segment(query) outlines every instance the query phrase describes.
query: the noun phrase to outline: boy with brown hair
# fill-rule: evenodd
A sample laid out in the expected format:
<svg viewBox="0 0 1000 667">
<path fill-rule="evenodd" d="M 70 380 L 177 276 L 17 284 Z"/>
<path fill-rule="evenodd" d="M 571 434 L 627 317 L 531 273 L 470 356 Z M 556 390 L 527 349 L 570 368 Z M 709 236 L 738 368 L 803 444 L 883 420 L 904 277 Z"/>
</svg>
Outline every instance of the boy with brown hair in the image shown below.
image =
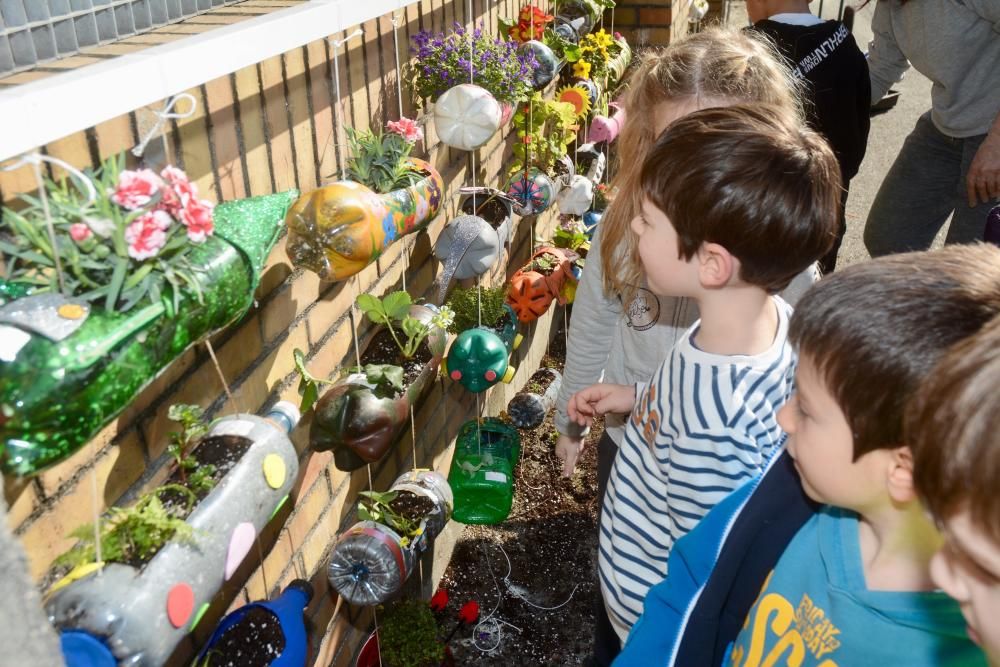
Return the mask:
<svg viewBox="0 0 1000 667">
<path fill-rule="evenodd" d="M 918 494 L 942 529 L 946 544 L 932 559 L 931 576 L 936 584 L 959 603 L 971 638 L 984 649 L 991 665 L 1000 665 L 1000 547 L 1000 500 L 997 495 L 997 482 L 1000 478 L 1000 319 L 995 319 L 983 330 L 952 348 L 926 379 L 906 409 L 904 435 L 913 450 L 915 483 Z"/>
<path fill-rule="evenodd" d="M 788 435 L 785 452 L 773 459 L 764 473 L 723 500 L 672 551 L 667 579 L 650 591 L 643 614 L 616 665 L 672 665 L 723 664 L 739 667 L 755 665 L 951 665 L 964 667 L 983 664 L 981 652 L 964 636 L 958 605 L 936 590 L 930 576 L 930 559 L 940 545 L 940 535 L 922 509 L 913 488 L 913 458 L 903 434 L 903 406 L 947 347 L 967 338 L 1000 313 L 1000 248 L 979 245 L 892 256 L 849 267 L 817 283 L 799 302 L 789 327 L 789 339 L 797 349 L 796 392 L 777 416 Z M 809 501 L 795 494 L 800 487 Z"/>
<path fill-rule="evenodd" d="M 835 234 L 839 175 L 836 160 L 826 143 L 792 116 L 767 105 L 738 105 L 695 111 L 673 122 L 649 153 L 641 171 L 642 207 L 632 226 L 648 288 L 656 294 L 692 298 L 702 317 L 682 336 L 646 386 L 595 384 L 575 394 L 568 403 L 569 416 L 583 426 L 597 413 L 633 411 L 611 471 L 601 513 L 598 562 L 602 592 L 612 625 L 622 640 L 639 614 L 647 589 L 664 577 L 672 541 L 690 530 L 711 507 L 744 480 L 758 473 L 784 438 L 775 416 L 793 388 L 794 356 L 786 339 L 791 308 L 775 294 L 828 249 Z"/>
</svg>

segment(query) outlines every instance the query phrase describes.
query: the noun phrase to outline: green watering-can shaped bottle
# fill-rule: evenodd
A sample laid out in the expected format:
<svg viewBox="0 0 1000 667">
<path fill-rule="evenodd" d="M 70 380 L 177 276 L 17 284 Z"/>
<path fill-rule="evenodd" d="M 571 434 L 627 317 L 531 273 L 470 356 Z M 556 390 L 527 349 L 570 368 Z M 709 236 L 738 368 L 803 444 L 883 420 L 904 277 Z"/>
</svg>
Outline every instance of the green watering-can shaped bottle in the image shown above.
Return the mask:
<svg viewBox="0 0 1000 667">
<path fill-rule="evenodd" d="M 202 294 L 201 303 L 193 292 L 181 290 L 176 313 L 171 314 L 166 299 L 122 313 L 96 308 L 81 299 L 50 293 L 24 296 L 23 285 L 0 280 L 0 468 L 6 474 L 31 475 L 70 456 L 115 418 L 167 365 L 195 343 L 240 318 L 251 306 L 262 270 L 282 228 L 286 210 L 299 194 L 294 191 L 219 204 L 214 211 L 215 233 L 193 249 L 187 257 Z"/>
</svg>

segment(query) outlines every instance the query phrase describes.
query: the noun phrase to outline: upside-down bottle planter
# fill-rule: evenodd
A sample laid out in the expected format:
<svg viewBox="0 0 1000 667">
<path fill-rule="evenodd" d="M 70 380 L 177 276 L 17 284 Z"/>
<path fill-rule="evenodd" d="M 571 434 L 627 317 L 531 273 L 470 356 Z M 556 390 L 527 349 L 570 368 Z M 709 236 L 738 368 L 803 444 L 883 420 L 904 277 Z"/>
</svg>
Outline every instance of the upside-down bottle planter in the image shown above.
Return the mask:
<svg viewBox="0 0 1000 667">
<path fill-rule="evenodd" d="M 185 519 L 192 530 L 192 541 L 170 541 L 141 567 L 115 562 L 57 589 L 45 604 L 50 620 L 61 633 L 75 639 L 86 635 L 120 666 L 153 667 L 166 663 L 180 640 L 197 624 L 204 609 L 250 551 L 257 536 L 286 498 L 298 474 L 298 455 L 287 434 L 298 421 L 298 410 L 292 404 L 280 403 L 265 417 L 247 414 L 227 416 L 214 423 L 199 447 L 209 446 L 214 438 L 234 438 L 250 443 L 246 453 Z"/>
<path fill-rule="evenodd" d="M 289 230 L 286 251 L 293 265 L 312 271 L 325 280 L 342 280 L 354 275 L 376 260 L 388 246 L 402 236 L 424 229 L 436 216 L 442 202 L 443 182 L 439 173 L 428 162 L 415 158 L 408 158 L 414 167 L 426 176 L 413 185 L 380 195 L 363 185 L 350 181 L 339 181 L 305 194 L 293 204 L 285 219 Z"/>
<path fill-rule="evenodd" d="M 303 613 L 313 596 L 313 586 L 307 581 L 298 579 L 291 582 L 281 595 L 273 600 L 266 600 L 250 603 L 230 613 L 221 621 L 196 659 L 193 667 L 220 667 L 226 665 L 246 665 L 274 667 L 305 667 L 308 654 L 308 643 Z"/>
<path fill-rule="evenodd" d="M 552 203 L 558 191 L 558 182 L 545 172 L 535 167 L 531 167 L 524 171 L 519 171 L 510 178 L 507 187 L 507 194 L 514 199 L 514 210 L 518 215 L 525 216 L 539 214 L 547 210 Z"/>
<path fill-rule="evenodd" d="M 473 150 L 487 143 L 503 123 L 504 111 L 501 104 L 485 89 L 474 84 L 466 83 L 453 87 L 441 95 L 434 103 L 433 119 L 436 132 L 441 142 L 448 146 L 462 150 Z"/>
<path fill-rule="evenodd" d="M 529 263 L 517 271 L 511 279 L 507 300 L 521 322 L 526 323 L 533 321 L 545 313 L 554 300 L 563 305 L 571 302 L 575 294 L 576 282 L 573 272 L 573 264 L 578 258 L 578 254 L 566 249 L 547 246 L 538 249 L 533 255 Z"/>
<path fill-rule="evenodd" d="M 314 405 L 315 416 L 310 430 L 310 447 L 317 451 L 333 451 L 335 465 L 342 471 L 352 471 L 378 461 L 388 452 L 403 426 L 409 422 L 409 410 L 434 380 L 446 349 L 447 333 L 435 326 L 424 342 L 431 356 L 419 369 L 414 379 L 406 385 L 404 390 L 393 395 L 384 395 L 368 382 L 364 373 L 352 373 L 336 383 Z M 414 305 L 409 308 L 409 315 L 426 323 L 430 322 L 436 312 L 430 306 Z"/>
<path fill-rule="evenodd" d="M 527 390 L 514 396 L 508 404 L 507 412 L 512 423 L 517 427 L 523 429 L 530 429 L 537 428 L 544 420 L 547 413 L 554 405 L 561 387 L 562 375 L 558 370 L 550 368 L 542 368 L 533 375 L 526 386 Z M 548 376 L 548 386 L 531 392 L 533 384 L 540 381 L 535 378 Z"/>
<path fill-rule="evenodd" d="M 419 557 L 442 530 L 451 516 L 454 503 L 452 491 L 444 476 L 433 470 L 409 471 L 398 477 L 388 491 L 394 496 L 390 502 L 394 511 L 417 527 L 408 535 L 402 533 L 388 521 L 363 520 L 356 523 L 339 537 L 334 547 L 327 570 L 330 583 L 348 603 L 359 605 L 373 605 L 382 603 L 397 596 L 416 565 Z"/>
<path fill-rule="evenodd" d="M 593 144 L 585 144 L 577 150 L 577 160 L 590 159 L 589 167 L 585 175 L 575 174 L 575 168 L 571 169 L 570 173 L 566 179 L 566 185 L 559 192 L 555 201 L 561 214 L 581 216 L 589 210 L 593 204 L 595 183 L 598 183 L 604 171 L 606 160 L 604 153 L 597 151 Z"/>
<path fill-rule="evenodd" d="M 240 318 L 251 307 L 255 290 L 270 251 L 278 237 L 285 212 L 298 193 L 290 192 L 219 204 L 215 209 L 215 233 L 190 251 L 189 260 L 203 296 L 200 302 L 194 291 L 181 290 L 177 312 L 164 300 L 123 313 L 91 306 L 83 300 L 51 293 L 33 295 L 13 300 L 0 307 L 0 409 L 5 417 L 0 422 L 3 472 L 18 475 L 32 475 L 72 454 L 122 411 L 136 395 L 188 347 Z"/>
<path fill-rule="evenodd" d="M 522 341 L 522 336 L 516 333 L 516 317 L 509 305 L 505 304 L 505 315 L 493 326 L 479 326 L 461 332 L 452 343 L 447 357 L 442 364 L 443 371 L 453 380 L 457 381 L 471 393 L 479 393 L 500 382 L 509 383 L 513 378 L 516 369 L 509 363 L 510 354 L 517 349 Z"/>
<path fill-rule="evenodd" d="M 610 116 L 596 115 L 591 123 L 588 134 L 588 139 L 594 143 L 611 143 L 618 137 L 625 122 L 626 118 L 626 113 L 623 106 L 617 103 L 609 103 L 609 109 L 614 109 L 614 113 Z"/>
<path fill-rule="evenodd" d="M 434 254 L 444 264 L 439 281 L 439 301 L 443 299 L 452 278 L 463 280 L 485 274 L 497 261 L 509 244 L 512 230 L 513 199 L 496 189 L 481 187 L 477 188 L 464 188 L 460 191 L 467 194 L 458 207 L 462 214 L 447 224 L 442 230 L 435 245 Z"/>
<path fill-rule="evenodd" d="M 467 524 L 493 524 L 501 522 L 509 515 L 513 501 L 513 471 L 520 454 L 520 438 L 517 430 L 495 418 L 467 421 L 460 429 L 449 473 L 448 480 L 454 494 L 454 511 L 452 517 L 456 521 Z"/>
<path fill-rule="evenodd" d="M 553 51 L 549 46 L 538 40 L 529 40 L 518 47 L 519 51 L 533 54 L 538 65 L 532 72 L 532 85 L 535 90 L 542 90 L 555 79 L 564 63 Z"/>
</svg>

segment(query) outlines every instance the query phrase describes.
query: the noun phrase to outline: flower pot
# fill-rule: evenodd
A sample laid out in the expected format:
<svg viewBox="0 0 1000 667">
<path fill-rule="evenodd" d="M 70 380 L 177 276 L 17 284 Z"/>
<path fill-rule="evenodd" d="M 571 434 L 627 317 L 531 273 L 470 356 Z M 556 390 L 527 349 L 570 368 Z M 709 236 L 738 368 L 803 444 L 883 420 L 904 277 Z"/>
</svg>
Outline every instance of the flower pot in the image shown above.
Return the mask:
<svg viewBox="0 0 1000 667">
<path fill-rule="evenodd" d="M 609 108 L 616 110 L 611 117 L 599 115 L 595 116 L 589 129 L 588 138 L 592 143 L 611 143 L 617 138 L 625 122 L 626 117 L 625 108 L 616 103 L 610 103 Z"/>
<path fill-rule="evenodd" d="M 539 369 L 551 377 L 549 384 L 542 393 L 526 392 L 515 395 L 508 404 L 507 412 L 513 424 L 519 429 L 533 429 L 542 424 L 548 411 L 554 406 L 561 386 L 562 376 L 558 370 L 549 368 Z"/>
<path fill-rule="evenodd" d="M 420 521 L 420 533 L 412 539 L 397 533 L 391 526 L 373 521 L 359 521 L 339 537 L 334 547 L 327 569 L 330 584 L 350 604 L 369 606 L 382 603 L 397 596 L 405 582 L 416 566 L 419 558 L 445 526 L 451 515 L 454 502 L 452 492 L 444 476 L 434 471 L 423 470 L 404 473 L 390 487 L 389 491 L 406 491 L 430 500 L 434 508 Z"/>
<path fill-rule="evenodd" d="M 509 363 L 509 356 L 519 345 L 522 339 L 516 333 L 515 321 L 516 317 L 509 305 L 505 304 L 507 316 L 499 331 L 485 325 L 464 331 L 457 336 L 450 347 L 447 358 L 442 364 L 443 371 L 452 379 L 459 382 L 470 392 L 479 393 L 500 382 L 510 382 L 516 370 Z"/>
<path fill-rule="evenodd" d="M 392 667 L 383 664 L 380 658 L 378 633 L 375 631 L 370 634 L 362 646 L 357 659 L 354 663 L 355 667 Z M 445 656 L 441 663 L 441 667 L 454 667 L 455 662 L 449 647 L 445 645 Z"/>
<path fill-rule="evenodd" d="M 538 65 L 532 72 L 532 85 L 535 90 L 542 90 L 558 75 L 563 63 L 547 45 L 537 40 L 530 40 L 517 47 L 522 53 L 529 52 L 533 54 Z"/>
<path fill-rule="evenodd" d="M 453 519 L 464 524 L 493 524 L 501 522 L 509 515 L 513 500 L 513 471 L 520 454 L 520 436 L 514 428 L 494 418 L 486 418 L 480 421 L 474 420 L 464 423 L 459 432 L 448 478 L 455 500 Z"/>
<path fill-rule="evenodd" d="M 507 187 L 507 192 L 514 200 L 513 210 L 519 215 L 524 216 L 542 213 L 552 204 L 558 187 L 556 181 L 546 173 L 535 167 L 531 167 L 526 172 L 520 171 L 512 176 Z"/>
<path fill-rule="evenodd" d="M 335 465 L 341 470 L 352 471 L 379 460 L 388 452 L 403 426 L 409 422 L 409 409 L 434 379 L 445 350 L 447 334 L 444 330 L 434 328 L 425 341 L 432 355 L 417 377 L 398 397 L 380 397 L 366 381 L 363 374 L 352 374 L 338 382 L 321 397 L 314 407 L 315 415 L 310 431 L 310 447 L 317 451 L 333 450 Z M 434 311 L 427 306 L 415 305 L 410 307 L 410 315 L 426 323 L 433 317 Z"/>
<path fill-rule="evenodd" d="M 572 264 L 579 256 L 574 252 L 564 249 L 546 246 L 538 249 L 534 254 L 528 264 L 517 271 L 512 278 L 507 300 L 521 322 L 525 323 L 535 320 L 546 312 L 553 300 L 557 300 L 561 305 L 570 302 L 575 291 L 576 280 L 572 272 Z M 532 266 L 537 259 L 547 254 L 555 256 L 557 264 L 548 275 Z"/>
<path fill-rule="evenodd" d="M 600 17 L 595 14 L 591 4 L 582 0 L 565 0 L 559 4 L 558 11 L 555 18 L 556 25 L 565 24 L 570 26 L 577 35 L 577 40 L 590 32 Z"/>
<path fill-rule="evenodd" d="M 232 415 L 216 421 L 206 437 L 233 436 L 251 441 L 246 453 L 185 520 L 193 529 L 193 543 L 170 541 L 141 568 L 114 562 L 55 591 L 45 605 L 52 624 L 63 633 L 86 633 L 105 645 L 118 664 L 152 667 L 164 664 L 180 642 L 198 621 L 201 608 L 212 600 L 220 588 L 252 546 L 252 537 L 259 534 L 290 491 L 298 473 L 298 455 L 287 434 L 297 420 L 297 409 L 288 403 L 265 417 L 246 414 Z"/>
<path fill-rule="evenodd" d="M 307 581 L 299 579 L 291 582 L 277 599 L 250 603 L 230 613 L 220 622 L 206 644 L 199 653 L 195 663 L 199 667 L 212 667 L 231 664 L 252 665 L 266 665 L 270 667 L 305 667 L 308 651 L 308 644 L 303 613 L 313 596 L 313 586 Z"/>
<path fill-rule="evenodd" d="M 484 88 L 471 84 L 461 84 L 448 90 L 435 101 L 433 115 L 433 119 L 438 137 L 446 145 L 462 150 L 473 150 L 487 143 L 501 126 L 503 111 L 499 102 Z"/>
<path fill-rule="evenodd" d="M 403 236 L 423 229 L 435 218 L 441 204 L 443 184 L 440 174 L 425 160 L 410 158 L 410 162 L 426 176 L 413 185 L 380 195 L 363 185 L 350 181 L 339 181 L 313 191 L 299 198 L 287 213 L 286 221 L 289 231 L 285 250 L 294 266 L 312 271 L 325 280 L 342 280 L 356 274 L 378 258 L 391 243 Z"/>
<path fill-rule="evenodd" d="M 32 475 L 74 453 L 122 411 L 167 365 L 192 345 L 242 317 L 253 303 L 254 293 L 268 255 L 280 232 L 284 213 L 298 192 L 290 192 L 220 204 L 215 209 L 215 234 L 192 249 L 187 258 L 197 270 L 193 272 L 204 296 L 201 303 L 194 292 L 181 292 L 178 313 L 169 313 L 167 300 L 121 313 L 90 306 L 84 301 L 55 294 L 40 294 L 13 300 L 0 308 L 0 409 L 6 418 L 0 421 L 3 472 L 18 475 Z"/>
<path fill-rule="evenodd" d="M 561 188 L 556 198 L 556 203 L 560 213 L 566 215 L 581 216 L 591 208 L 594 198 L 594 187 L 603 174 L 606 160 L 604 154 L 594 149 L 594 144 L 586 144 L 578 149 L 577 158 L 581 160 L 589 158 L 590 162 L 586 175 L 571 173 L 565 186 Z"/>
<path fill-rule="evenodd" d="M 494 266 L 510 240 L 513 202 L 507 195 L 493 188 L 462 188 L 462 193 L 468 193 L 458 208 L 464 213 L 448 223 L 439 236 L 434 249 L 435 255 L 444 265 L 439 281 L 439 301 L 443 299 L 452 278 L 463 280 L 482 275 Z"/>
<path fill-rule="evenodd" d="M 619 35 L 615 39 L 616 44 L 620 46 L 620 50 L 618 54 L 610 59 L 607 64 L 609 91 L 613 85 L 612 84 L 621 80 L 631 61 L 632 55 L 631 48 L 625 39 Z"/>
</svg>

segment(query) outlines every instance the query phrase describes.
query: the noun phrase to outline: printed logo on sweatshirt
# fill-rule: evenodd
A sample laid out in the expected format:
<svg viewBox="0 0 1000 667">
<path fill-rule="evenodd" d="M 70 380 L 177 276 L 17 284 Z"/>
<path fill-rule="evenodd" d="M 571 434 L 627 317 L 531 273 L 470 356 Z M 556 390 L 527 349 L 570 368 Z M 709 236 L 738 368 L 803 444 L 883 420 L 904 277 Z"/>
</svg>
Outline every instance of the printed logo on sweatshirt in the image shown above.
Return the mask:
<svg viewBox="0 0 1000 667">
<path fill-rule="evenodd" d="M 815 49 L 808 55 L 803 58 L 793 70 L 793 76 L 797 79 L 804 79 L 807 74 L 821 63 L 835 51 L 844 42 L 850 33 L 845 25 L 841 24 L 834 34 L 825 40 Z"/>
<path fill-rule="evenodd" d="M 761 595 L 750 612 L 743 628 L 730 652 L 730 667 L 753 667 L 774 666 L 801 667 L 805 666 L 828 667 L 837 667 L 838 663 L 830 657 L 841 645 L 840 631 L 831 621 L 824 610 L 816 605 L 808 594 L 803 594 L 797 606 L 778 593 L 766 593 L 770 575 L 764 585 Z"/>
<path fill-rule="evenodd" d="M 628 326 L 637 331 L 644 331 L 649 329 L 658 322 L 660 305 L 657 297 L 649 290 L 645 288 L 639 288 L 637 295 L 628 305 L 625 311 Z"/>
</svg>

